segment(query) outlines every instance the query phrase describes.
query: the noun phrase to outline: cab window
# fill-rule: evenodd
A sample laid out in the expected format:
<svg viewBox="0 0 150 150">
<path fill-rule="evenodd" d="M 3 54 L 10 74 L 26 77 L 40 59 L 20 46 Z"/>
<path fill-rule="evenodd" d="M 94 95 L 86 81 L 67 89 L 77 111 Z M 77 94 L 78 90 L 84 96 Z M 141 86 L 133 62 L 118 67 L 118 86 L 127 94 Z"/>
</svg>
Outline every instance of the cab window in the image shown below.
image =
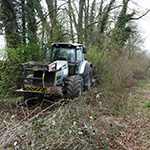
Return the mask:
<svg viewBox="0 0 150 150">
<path fill-rule="evenodd" d="M 60 58 L 64 58 L 69 62 L 75 62 L 75 49 L 73 48 L 69 48 L 65 47 L 67 48 L 61 47 L 57 47 L 59 48 L 53 47 L 51 58 L 51 62 L 53 62 L 60 59 Z"/>
<path fill-rule="evenodd" d="M 82 61 L 83 59 L 83 55 L 81 50 L 77 50 L 77 61 Z"/>
</svg>

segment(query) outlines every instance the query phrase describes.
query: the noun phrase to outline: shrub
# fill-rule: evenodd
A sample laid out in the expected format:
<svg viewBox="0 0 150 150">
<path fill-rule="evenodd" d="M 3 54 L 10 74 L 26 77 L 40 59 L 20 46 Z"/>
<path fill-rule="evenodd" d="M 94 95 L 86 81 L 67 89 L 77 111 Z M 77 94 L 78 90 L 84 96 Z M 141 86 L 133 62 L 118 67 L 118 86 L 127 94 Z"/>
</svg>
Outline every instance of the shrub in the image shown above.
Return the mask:
<svg viewBox="0 0 150 150">
<path fill-rule="evenodd" d="M 35 60 L 41 60 L 39 59 L 43 57 L 40 57 L 42 53 L 40 53 L 40 49 L 39 51 L 37 45 L 33 45 L 15 48 L 5 48 L 4 51 L 5 51 L 7 55 L 5 56 L 4 57 L 3 61 L 0 62 L 1 63 L 0 68 L 0 98 L 2 98 L 2 97 L 14 94 L 14 90 L 22 85 L 22 71 L 21 64 L 25 62 L 33 60 L 35 57 Z M 34 52 L 34 56 L 33 54 Z"/>
<path fill-rule="evenodd" d="M 12 49 L 7 48 L 7 52 L 9 52 L 9 57 L 5 58 L 5 60 L 1 62 L 0 71 L 0 78 L 1 76 L 0 85 L 0 97 L 4 97 L 5 95 L 12 94 L 13 90 L 20 84 L 21 80 L 21 67 L 20 65 L 23 61 L 23 54 L 22 56 L 19 49 L 14 49 L 10 48 Z"/>
<path fill-rule="evenodd" d="M 99 50 L 101 49 L 97 46 L 89 46 L 89 49 L 87 55 L 88 59 L 92 62 L 94 70 L 94 77 L 96 78 L 98 85 L 101 85 L 101 89 L 103 86 L 105 89 L 109 89 L 118 91 L 120 90 L 124 90 L 124 88 L 134 86 L 136 83 L 136 79 L 142 79 L 146 77 L 146 71 L 148 67 L 148 60 L 147 56 L 143 52 L 139 53 L 138 52 L 134 52 L 134 56 L 131 58 L 129 58 L 128 49 L 125 47 L 120 54 L 115 48 L 115 46 L 114 44 L 111 48 L 111 52 L 108 48 L 107 50 L 107 45 L 105 50 Z"/>
</svg>

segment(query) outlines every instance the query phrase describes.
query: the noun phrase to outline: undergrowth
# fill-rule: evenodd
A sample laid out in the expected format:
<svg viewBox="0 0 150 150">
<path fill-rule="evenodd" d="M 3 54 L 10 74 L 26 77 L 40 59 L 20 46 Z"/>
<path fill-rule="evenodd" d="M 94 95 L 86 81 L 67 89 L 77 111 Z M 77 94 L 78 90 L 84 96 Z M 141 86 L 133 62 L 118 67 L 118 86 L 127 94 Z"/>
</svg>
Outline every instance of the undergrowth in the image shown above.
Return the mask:
<svg viewBox="0 0 150 150">
<path fill-rule="evenodd" d="M 23 101 L 21 96 L 16 99 L 9 99 L 5 100 L 5 101 L 1 99 L 0 104 L 1 109 L 0 118 L 1 123 L 0 126 L 0 149 L 20 149 L 24 150 L 29 149 L 35 149 L 39 150 L 44 149 L 50 149 L 54 150 L 63 149 L 86 149 L 90 150 L 97 149 L 122 149 L 126 147 L 126 143 L 127 145 L 136 146 L 130 140 L 131 135 L 136 136 L 136 132 L 137 124 L 142 123 L 141 127 L 149 128 L 146 124 L 147 119 L 136 121 L 142 116 L 149 115 L 149 100 L 146 94 L 149 87 L 148 80 L 139 80 L 137 85 L 129 89 L 118 91 L 119 92 L 109 90 L 104 88 L 95 87 L 91 90 L 85 93 L 78 98 L 74 100 L 68 100 L 60 99 L 57 101 L 53 101 L 45 99 L 42 102 L 32 106 L 27 106 Z M 141 148 L 141 142 L 136 143 L 137 148 Z M 129 126 L 131 130 L 127 130 L 127 126 Z M 132 134 L 127 132 L 134 130 Z"/>
<path fill-rule="evenodd" d="M 6 115 L 4 112 L 1 112 L 1 117 L 5 115 L 4 120 L 1 125 L 0 148 L 3 149 L 11 148 L 14 149 L 108 149 L 110 146 L 110 140 L 112 140 L 108 135 L 103 133 L 101 129 L 105 128 L 105 130 L 111 130 L 112 134 L 115 135 L 119 133 L 117 127 L 111 128 L 111 124 L 106 121 L 101 121 L 101 119 L 104 119 L 104 116 L 120 116 L 125 115 L 125 109 L 126 105 L 125 101 L 126 97 L 126 93 L 117 95 L 113 92 L 109 92 L 95 87 L 90 91 L 85 93 L 76 100 L 67 101 L 62 99 L 57 102 L 55 102 L 47 107 L 43 108 L 41 104 L 33 108 L 28 107 L 23 105 L 21 97 L 14 103 L 16 104 L 11 103 L 12 106 L 17 106 L 15 112 L 11 112 Z M 18 121 L 20 111 L 22 115 Z"/>
</svg>

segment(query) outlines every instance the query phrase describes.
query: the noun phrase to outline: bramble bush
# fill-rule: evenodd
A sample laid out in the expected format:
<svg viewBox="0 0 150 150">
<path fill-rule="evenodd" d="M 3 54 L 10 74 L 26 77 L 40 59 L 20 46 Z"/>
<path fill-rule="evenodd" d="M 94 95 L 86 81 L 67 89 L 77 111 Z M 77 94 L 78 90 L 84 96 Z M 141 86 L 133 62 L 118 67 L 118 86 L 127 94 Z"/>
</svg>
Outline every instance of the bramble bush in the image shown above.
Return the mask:
<svg viewBox="0 0 150 150">
<path fill-rule="evenodd" d="M 20 66 L 24 59 L 24 57 L 19 48 L 18 49 L 6 48 L 6 49 L 9 54 L 9 58 L 8 56 L 4 58 L 5 59 L 1 62 L 0 71 L 0 78 L 1 76 L 0 85 L 0 96 L 1 98 L 9 94 L 13 94 L 12 93 L 17 87 L 20 84 L 21 80 L 21 66 Z"/>
<path fill-rule="evenodd" d="M 136 83 L 136 79 L 141 78 L 145 78 L 146 76 L 146 71 L 149 65 L 149 61 L 147 55 L 143 52 L 138 53 L 138 52 L 135 51 L 133 57 L 129 59 L 129 56 L 127 47 L 123 48 L 121 53 L 118 53 L 118 50 L 117 52 L 114 44 L 113 46 L 109 45 L 108 49 L 102 50 L 97 46 L 89 46 L 87 56 L 88 60 L 90 60 L 93 65 L 93 71 L 94 77 L 97 81 L 98 85 L 101 85 L 101 89 L 103 86 L 104 88 L 109 90 L 109 89 L 118 91 L 119 90 L 124 90 L 124 88 L 134 86 Z M 109 49 L 111 48 L 111 51 Z"/>
<path fill-rule="evenodd" d="M 15 48 L 5 48 L 4 51 L 5 51 L 7 55 L 5 56 L 3 56 L 3 60 L 0 63 L 0 98 L 14 95 L 14 91 L 22 85 L 22 71 L 21 64 L 25 62 L 32 61 L 32 60 L 34 61 L 38 60 L 39 61 L 42 57 L 41 58 L 42 51 L 36 49 L 38 49 L 38 48 L 36 44 L 33 45 Z"/>
</svg>

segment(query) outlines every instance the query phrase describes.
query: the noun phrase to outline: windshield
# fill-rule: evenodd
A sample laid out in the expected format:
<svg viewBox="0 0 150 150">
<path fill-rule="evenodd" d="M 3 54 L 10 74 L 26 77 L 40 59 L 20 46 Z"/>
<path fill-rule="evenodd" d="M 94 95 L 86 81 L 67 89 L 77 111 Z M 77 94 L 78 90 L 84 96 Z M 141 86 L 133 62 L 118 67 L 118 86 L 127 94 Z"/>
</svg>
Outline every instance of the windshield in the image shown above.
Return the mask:
<svg viewBox="0 0 150 150">
<path fill-rule="evenodd" d="M 66 48 L 60 47 L 53 47 L 52 52 L 51 58 L 51 62 L 53 62 L 57 60 L 67 60 L 69 62 L 75 62 L 75 49 L 74 48 L 70 48 L 66 47 L 68 48 L 64 47 Z"/>
</svg>

